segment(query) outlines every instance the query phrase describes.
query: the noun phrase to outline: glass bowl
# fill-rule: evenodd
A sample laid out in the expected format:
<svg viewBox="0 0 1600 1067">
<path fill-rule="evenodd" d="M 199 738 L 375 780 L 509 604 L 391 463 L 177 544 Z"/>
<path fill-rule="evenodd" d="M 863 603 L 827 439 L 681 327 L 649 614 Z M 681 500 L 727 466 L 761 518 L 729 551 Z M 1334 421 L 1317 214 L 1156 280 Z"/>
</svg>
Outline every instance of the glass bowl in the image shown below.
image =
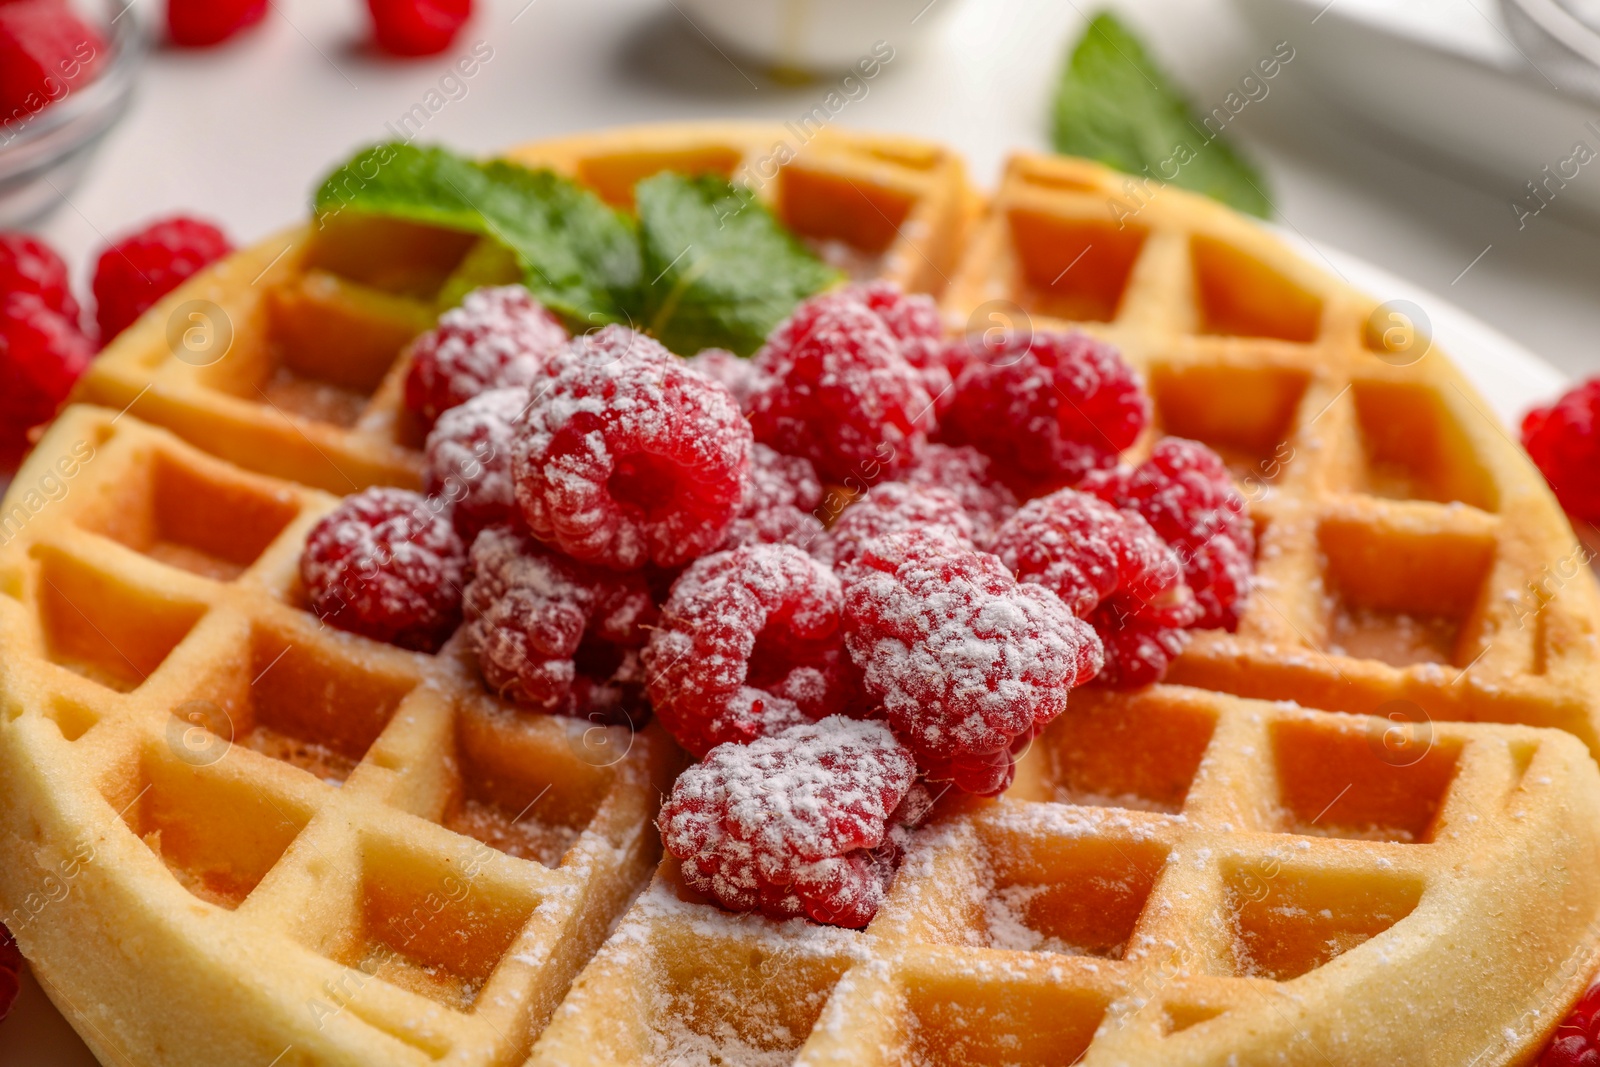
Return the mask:
<svg viewBox="0 0 1600 1067">
<path fill-rule="evenodd" d="M 78 12 L 85 18 L 93 19 L 105 38 L 111 54 L 98 76 L 40 111 L 0 126 L 0 228 L 14 228 L 36 219 L 59 204 L 81 179 L 93 154 L 109 130 L 125 114 L 147 47 L 145 32 L 130 10 L 133 5 L 110 0 L 91 12 Z"/>
</svg>

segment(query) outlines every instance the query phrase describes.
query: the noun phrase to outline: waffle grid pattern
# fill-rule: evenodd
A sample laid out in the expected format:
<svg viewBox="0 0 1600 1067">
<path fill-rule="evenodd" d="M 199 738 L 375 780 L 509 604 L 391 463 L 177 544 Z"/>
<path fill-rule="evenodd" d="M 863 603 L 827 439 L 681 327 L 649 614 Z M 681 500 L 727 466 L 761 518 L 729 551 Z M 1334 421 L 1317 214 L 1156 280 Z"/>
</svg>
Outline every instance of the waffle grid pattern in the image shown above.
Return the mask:
<svg viewBox="0 0 1600 1067">
<path fill-rule="evenodd" d="M 1082 699 L 1047 734 L 1019 770 L 1019 783 L 1002 803 L 948 818 L 919 842 L 881 916 L 862 934 L 778 926 L 690 904 L 668 868 L 581 980 L 535 1050 L 534 1064 L 576 1063 L 583 1048 L 598 1048 L 604 1062 L 991 1063 L 1138 1063 L 1371 1062 L 1438 1063 L 1505 1062 L 1527 1036 L 1488 1038 L 1454 990 L 1422 990 L 1343 953 L 1405 919 L 1434 937 L 1466 936 L 1472 910 L 1505 900 L 1510 886 L 1462 874 L 1462 867 L 1522 862 L 1517 854 L 1543 833 L 1520 821 L 1543 807 L 1537 791 L 1586 787 L 1585 753 L 1569 737 L 1514 728 L 1448 729 L 1404 766 L 1374 752 L 1364 719 L 1162 686 L 1133 697 Z M 1590 949 L 1570 960 L 1546 958 L 1496 993 L 1513 1000 L 1553 971 L 1587 967 Z M 1157 731 L 1172 741 L 1130 767 L 1126 741 Z M 1426 1004 L 1434 1025 L 1419 1028 L 1393 1006 Z M 1354 1001 L 1390 1002 L 1388 1018 L 1350 1012 Z M 606 1007 L 619 1004 L 637 1025 L 616 1027 Z M 678 946 L 695 938 L 692 964 Z"/>
<path fill-rule="evenodd" d="M 189 951 L 217 953 L 210 967 L 241 951 L 274 997 L 304 1014 L 283 1019 L 294 1047 L 213 1047 L 211 1062 L 325 1063 L 369 1055 L 388 1063 L 486 1063 L 516 1061 L 660 853 L 650 821 L 678 758 L 665 735 L 549 717 L 518 716 L 491 698 L 453 647 L 431 657 L 375 645 L 321 626 L 304 608 L 297 577 L 299 549 L 309 528 L 338 498 L 233 468 L 156 429 L 108 410 L 78 406 L 57 422 L 55 437 L 89 444 L 47 533 L 30 526 L 26 571 L 7 569 L 8 591 L 36 608 L 5 602 L 5 646 L 23 652 L 7 670 L 8 713 L 25 732 L 46 726 L 40 756 L 77 769 L 98 795 L 77 798 L 92 860 L 82 867 L 86 900 L 102 872 L 180 925 Z M 48 910 L 18 934 L 48 938 L 70 920 Z M 123 1062 L 114 1032 L 100 1052 L 108 1063 Z"/>
<path fill-rule="evenodd" d="M 1538 478 L 1442 356 L 1387 348 L 1372 307 L 1224 209 L 1174 190 L 1140 190 L 1079 161 L 1017 158 L 986 208 L 949 152 L 920 142 L 824 132 L 802 145 L 784 130 L 724 126 L 647 128 L 532 145 L 510 157 L 570 174 L 624 205 L 635 180 L 664 167 L 738 174 L 817 247 L 852 270 L 939 294 L 950 328 L 1072 323 L 1117 341 L 1147 380 L 1161 432 L 1200 438 L 1223 452 L 1241 478 L 1261 537 L 1259 590 L 1237 635 L 1202 633 L 1163 685 L 1134 695 L 1081 694 L 1020 764 L 1017 784 L 999 804 L 953 804 L 919 840 L 879 919 L 859 934 L 727 915 L 691 898 L 668 863 L 623 916 L 660 854 L 650 818 L 681 757 L 653 727 L 635 735 L 514 713 L 486 695 L 454 644 L 430 658 L 324 630 L 303 610 L 293 566 L 307 529 L 338 497 L 370 483 L 418 484 L 418 436 L 399 403 L 404 349 L 478 250 L 457 236 L 342 218 L 265 242 L 192 281 L 116 343 L 40 447 L 8 496 L 0 575 L 3 642 L 0 821 L 17 868 L 0 875 L 0 896 L 53 994 L 106 1063 L 884 1063 L 1462 1063 L 1521 1063 L 1593 969 L 1600 899 L 1596 703 L 1596 592 L 1587 577 L 1554 581 L 1572 536 Z M 118 967 L 147 989 L 116 996 Z M 51 877 L 68 891 L 33 905 Z"/>
</svg>

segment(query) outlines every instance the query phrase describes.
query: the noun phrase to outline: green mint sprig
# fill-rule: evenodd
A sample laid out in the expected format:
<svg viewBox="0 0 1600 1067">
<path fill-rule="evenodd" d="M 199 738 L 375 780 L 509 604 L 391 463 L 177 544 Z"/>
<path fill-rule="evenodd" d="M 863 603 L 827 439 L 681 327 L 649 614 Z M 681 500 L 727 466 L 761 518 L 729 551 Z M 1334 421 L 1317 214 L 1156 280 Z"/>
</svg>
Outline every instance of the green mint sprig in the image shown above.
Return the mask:
<svg viewBox="0 0 1600 1067">
<path fill-rule="evenodd" d="M 1090 158 L 1135 175 L 1144 175 L 1203 193 L 1244 212 L 1268 218 L 1271 208 L 1263 176 L 1217 132 L 1198 119 L 1187 99 L 1149 54 L 1138 38 L 1110 13 L 1101 13 L 1094 18 L 1073 50 L 1061 76 L 1055 95 L 1053 141 L 1057 152 Z"/>
<path fill-rule="evenodd" d="M 528 289 L 576 329 L 622 321 L 651 332 L 672 350 L 688 355 L 704 347 L 722 347 L 748 356 L 797 302 L 836 281 L 839 274 L 823 264 L 747 191 L 719 177 L 660 174 L 638 184 L 637 219 L 608 205 L 588 189 L 549 171 L 535 171 L 504 161 L 477 162 L 443 149 L 396 143 L 367 148 L 328 176 L 315 195 L 314 209 L 321 218 L 347 210 L 478 234 L 498 242 L 515 262 Z"/>
<path fill-rule="evenodd" d="M 723 347 L 745 356 L 757 349 L 769 331 L 804 298 L 834 282 L 839 274 L 821 262 L 748 191 L 719 177 L 661 173 L 640 183 L 635 190 L 646 277 L 644 325 L 673 351 L 691 353 L 707 347 Z"/>
</svg>

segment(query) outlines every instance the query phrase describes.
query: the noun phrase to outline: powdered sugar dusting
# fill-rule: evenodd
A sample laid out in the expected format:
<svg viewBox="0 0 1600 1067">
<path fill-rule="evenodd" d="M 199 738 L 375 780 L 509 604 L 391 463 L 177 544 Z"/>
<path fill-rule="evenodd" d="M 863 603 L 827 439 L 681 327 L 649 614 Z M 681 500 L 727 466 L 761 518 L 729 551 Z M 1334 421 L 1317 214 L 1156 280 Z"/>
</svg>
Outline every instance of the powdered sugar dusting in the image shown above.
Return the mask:
<svg viewBox="0 0 1600 1067">
<path fill-rule="evenodd" d="M 701 375 L 725 387 L 742 409 L 746 409 L 751 395 L 763 384 L 763 377 L 753 359 L 744 358 L 724 349 L 706 349 L 687 359 L 687 364 Z"/>
<path fill-rule="evenodd" d="M 730 525 L 723 547 L 728 549 L 760 543 L 784 543 L 807 549 L 818 542 L 823 533 L 823 525 L 816 513 L 823 499 L 823 488 L 812 464 L 802 457 L 781 455 L 764 444 L 757 443 L 752 447 L 750 464 L 738 514 Z"/>
<path fill-rule="evenodd" d="M 831 571 L 799 550 L 787 545 L 756 545 L 720 553 L 696 561 L 676 582 L 644 654 L 651 698 L 663 725 L 688 749 L 698 755 L 726 741 L 744 742 L 847 708 L 854 690 L 855 673 L 844 650 L 840 628 L 841 586 Z"/>
<path fill-rule="evenodd" d="M 1038 585 L 1017 582 L 999 559 L 925 532 L 871 541 L 857 566 L 850 571 L 845 591 L 847 647 L 864 672 L 867 689 L 883 700 L 891 725 L 916 753 L 922 769 L 937 777 L 955 777 L 957 784 L 976 792 L 997 791 L 1010 781 L 1012 743 L 1046 724 L 1064 709 L 1068 689 L 1092 676 L 1102 663 L 1098 638 L 1053 593 Z"/>
<path fill-rule="evenodd" d="M 975 543 L 981 548 L 988 548 L 998 527 L 1016 511 L 1017 499 L 1012 490 L 998 480 L 988 457 L 971 446 L 953 446 L 931 441 L 922 451 L 915 463 L 901 475 L 901 480 L 915 488 L 944 490 L 955 495 L 973 525 Z"/>
<path fill-rule="evenodd" d="M 407 490 L 378 487 L 351 496 L 312 529 L 300 560 L 300 573 L 312 610 L 329 624 L 403 647 L 434 652 L 459 621 L 466 554 L 460 539 L 434 501 Z"/>
<path fill-rule="evenodd" d="M 628 679 L 615 673 L 608 679 L 581 679 L 574 659 L 585 638 L 627 649 L 642 643 L 646 626 L 654 620 L 654 606 L 642 578 L 587 567 L 552 552 L 508 526 L 494 526 L 479 534 L 470 551 L 472 578 L 465 593 L 466 638 L 490 691 L 541 711 L 572 711 L 587 709 L 596 702 L 622 698 L 617 694 L 590 691 L 599 683 L 627 684 Z"/>
<path fill-rule="evenodd" d="M 875 312 L 847 294 L 827 293 L 806 301 L 774 331 L 756 358 L 759 371 L 769 379 L 749 399 L 750 420 L 757 439 L 786 454 L 800 455 L 812 460 L 821 476 L 837 481 L 861 477 L 864 469 L 896 471 L 912 463 L 933 420 L 931 401 L 916 370 L 905 360 L 898 341 Z"/>
<path fill-rule="evenodd" d="M 545 367 L 521 424 L 514 467 L 516 497 L 531 531 L 578 559 L 620 569 L 679 565 L 719 546 L 738 507 L 751 447 L 751 433 L 729 392 L 692 371 L 657 342 L 619 325 L 575 340 Z"/>
<path fill-rule="evenodd" d="M 528 404 L 528 392 L 522 388 L 492 389 L 442 413 L 424 444 L 427 490 L 451 503 L 457 528 L 472 532 L 488 524 L 510 520 L 516 512 L 511 472 L 515 424 Z"/>
<path fill-rule="evenodd" d="M 533 381 L 543 364 L 569 340 L 561 323 L 520 285 L 481 288 L 468 294 L 460 306 L 443 313 L 437 326 L 414 341 L 405 392 L 406 405 L 428 425 L 446 411 L 486 391 L 496 388 L 526 386 Z"/>
<path fill-rule="evenodd" d="M 903 482 L 887 482 L 876 486 L 844 511 L 827 535 L 813 546 L 813 554 L 843 569 L 854 562 L 869 542 L 882 536 L 920 531 L 948 536 L 956 542 L 971 547 L 975 536 L 973 524 L 956 496 L 948 490 L 933 488 L 918 488 Z"/>
<path fill-rule="evenodd" d="M 845 926 L 863 926 L 882 902 L 887 877 L 870 851 L 884 842 L 888 817 L 912 784 L 915 768 L 910 755 L 883 724 L 834 716 L 743 745 L 727 744 L 715 748 L 704 762 L 684 772 L 662 810 L 660 823 L 666 848 L 683 861 L 683 877 L 692 887 L 737 910 L 760 910 L 780 918 L 802 915 Z"/>
</svg>

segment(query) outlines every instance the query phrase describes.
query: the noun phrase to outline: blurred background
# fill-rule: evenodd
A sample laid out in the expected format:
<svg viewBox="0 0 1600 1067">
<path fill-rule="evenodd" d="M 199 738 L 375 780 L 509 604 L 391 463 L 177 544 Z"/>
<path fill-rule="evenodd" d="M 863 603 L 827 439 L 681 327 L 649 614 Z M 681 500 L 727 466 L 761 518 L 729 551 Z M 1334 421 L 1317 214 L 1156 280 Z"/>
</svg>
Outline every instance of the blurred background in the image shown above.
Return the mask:
<svg viewBox="0 0 1600 1067">
<path fill-rule="evenodd" d="M 1264 171 L 1274 221 L 1311 242 L 1352 253 L 1474 313 L 1572 376 L 1599 371 L 1600 166 L 1572 165 L 1578 174 L 1535 199 L 1528 186 L 1570 160 L 1577 142 L 1600 148 L 1600 105 L 1562 78 L 1564 56 L 1546 57 L 1492 0 L 1124 0 L 1100 3 L 1023 0 L 857 0 L 481 0 L 451 45 L 435 56 L 399 60 L 374 48 L 367 6 L 359 0 L 272 0 L 261 23 L 210 49 L 178 49 L 154 42 L 125 117 L 110 132 L 77 189 L 66 190 L 37 228 L 83 273 L 102 246 L 156 216 L 186 211 L 216 221 L 239 244 L 248 244 L 304 216 L 313 185 L 358 145 L 391 138 L 418 103 L 441 101 L 416 138 L 474 152 L 594 126 L 700 117 L 799 118 L 837 87 L 839 74 L 818 73 L 810 82 L 772 66 L 785 47 L 863 55 L 861 8 L 885 7 L 893 58 L 833 119 L 838 125 L 908 132 L 946 140 L 966 154 L 979 181 L 991 183 L 1008 151 L 1049 147 L 1051 97 L 1062 63 L 1092 14 L 1109 7 L 1138 35 L 1203 115 L 1234 97 L 1248 102 L 1228 123 L 1227 136 Z M 1284 41 L 1294 57 L 1248 96 L 1240 82 Z M 133 0 L 127 10 L 160 42 L 163 0 Z M 470 79 L 455 74 L 457 62 L 475 51 L 487 56 Z"/>
<path fill-rule="evenodd" d="M 1339 262 L 1347 252 L 1404 280 L 1435 309 L 1454 303 L 1574 379 L 1600 372 L 1600 147 L 1600 73 L 1598 36 L 1528 0 L 1113 0 L 1094 4 L 1055 0 L 478 0 L 470 18 L 437 54 L 401 59 L 377 47 L 364 0 L 272 0 L 260 22 L 210 48 L 179 48 L 165 42 L 166 0 L 76 4 L 129 49 L 130 62 L 101 78 L 128 79 L 128 109 L 105 103 L 103 141 L 89 134 L 74 166 L 28 188 L 27 225 L 64 254 L 81 293 L 100 250 L 155 218 L 180 213 L 211 220 L 244 246 L 304 218 L 314 186 L 359 146 L 404 136 L 476 153 L 557 134 L 617 124 L 720 117 L 798 121 L 841 89 L 843 71 L 882 39 L 891 52 L 877 76 L 848 88 L 831 120 L 842 126 L 911 133 L 948 142 L 965 154 L 979 183 L 992 184 L 1008 152 L 1051 147 L 1052 101 L 1064 62 L 1092 16 L 1110 8 L 1204 116 L 1225 108 L 1227 137 L 1260 171 L 1268 216 L 1288 234 Z M 15 1015 L 0 1031 L 0 1065 L 94 1063 L 29 981 Z M 1530 391 L 1547 392 L 1557 378 L 1518 356 L 1509 373 L 1537 378 Z M 1260 76 L 1265 58 L 1277 58 L 1273 76 Z"/>
</svg>

